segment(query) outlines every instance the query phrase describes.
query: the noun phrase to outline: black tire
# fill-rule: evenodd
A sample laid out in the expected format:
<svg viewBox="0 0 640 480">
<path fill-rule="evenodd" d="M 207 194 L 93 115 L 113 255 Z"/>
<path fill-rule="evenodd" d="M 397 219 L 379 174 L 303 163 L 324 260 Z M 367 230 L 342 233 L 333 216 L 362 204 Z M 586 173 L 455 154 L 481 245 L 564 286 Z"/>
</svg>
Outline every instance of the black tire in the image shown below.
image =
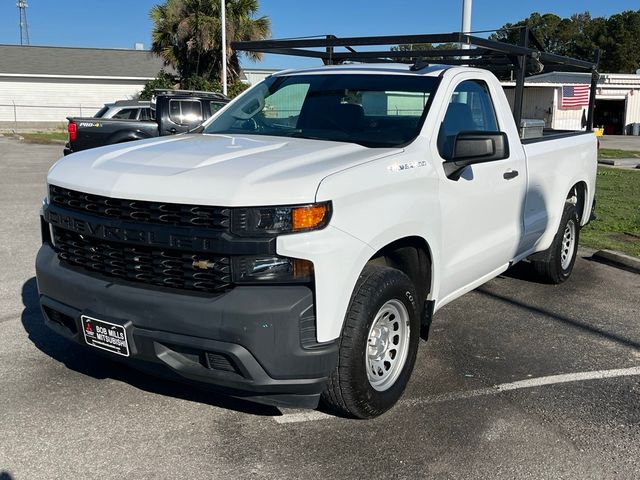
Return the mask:
<svg viewBox="0 0 640 480">
<path fill-rule="evenodd" d="M 354 290 L 346 316 L 339 345 L 339 360 L 336 368 L 329 378 L 326 388 L 322 395 L 322 401 L 333 413 L 352 418 L 373 418 L 385 412 L 395 404 L 403 393 L 414 367 L 420 333 L 420 325 L 415 288 L 409 277 L 400 271 L 389 267 L 369 265 L 362 271 Z M 379 311 L 390 302 L 404 305 L 408 317 L 408 347 L 403 365 L 397 367 L 397 377 L 384 392 L 374 389 L 368 377 L 367 370 L 368 337 L 372 325 Z M 394 342 L 396 337 L 391 337 Z"/>
<path fill-rule="evenodd" d="M 580 227 L 579 219 L 575 205 L 567 202 L 565 205 L 563 214 L 559 228 L 549 249 L 535 256 L 531 261 L 537 277 L 542 281 L 553 284 L 560 284 L 567 280 L 571 275 L 574 265 L 577 253 L 579 237 Z M 572 251 L 566 256 L 570 257 L 570 261 L 563 266 L 563 251 L 565 248 L 565 232 L 567 228 L 572 228 L 571 225 L 573 225 L 574 238 Z"/>
</svg>

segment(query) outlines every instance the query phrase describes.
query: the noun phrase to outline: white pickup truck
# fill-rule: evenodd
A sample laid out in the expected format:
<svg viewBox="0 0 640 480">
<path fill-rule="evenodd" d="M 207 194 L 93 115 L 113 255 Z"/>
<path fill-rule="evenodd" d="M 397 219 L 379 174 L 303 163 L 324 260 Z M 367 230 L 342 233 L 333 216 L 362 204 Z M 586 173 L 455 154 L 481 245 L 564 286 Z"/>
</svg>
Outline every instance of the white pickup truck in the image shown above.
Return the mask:
<svg viewBox="0 0 640 480">
<path fill-rule="evenodd" d="M 135 366 L 263 403 L 314 408 L 321 398 L 340 415 L 371 418 L 389 409 L 401 397 L 414 366 L 420 335 L 427 333 L 433 312 L 526 258 L 546 281 L 560 284 L 572 273 L 580 228 L 589 221 L 594 200 L 597 138 L 590 132 L 546 132 L 543 136 L 522 141 L 502 86 L 489 70 L 465 66 L 385 64 L 337 65 L 274 74 L 233 101 L 203 126 L 202 132 L 115 145 L 72 154 L 51 167 L 41 220 L 43 241 L 35 264 L 45 323 L 60 334 Z"/>
</svg>

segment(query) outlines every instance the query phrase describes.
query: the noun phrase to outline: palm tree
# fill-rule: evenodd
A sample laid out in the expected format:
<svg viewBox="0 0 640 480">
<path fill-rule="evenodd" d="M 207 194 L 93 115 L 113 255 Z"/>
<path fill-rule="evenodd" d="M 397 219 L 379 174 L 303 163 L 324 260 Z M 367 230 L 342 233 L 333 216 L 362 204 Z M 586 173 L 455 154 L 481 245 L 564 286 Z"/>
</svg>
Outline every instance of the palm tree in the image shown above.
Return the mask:
<svg viewBox="0 0 640 480">
<path fill-rule="evenodd" d="M 154 6 L 149 13 L 154 25 L 152 36 L 152 51 L 163 59 L 165 64 L 175 68 L 183 80 L 197 75 L 211 80 L 220 78 L 222 67 L 221 38 L 221 13 L 219 0 L 166 0 L 164 4 Z M 265 16 L 254 18 L 258 10 L 258 0 L 226 0 L 226 12 L 227 64 L 229 76 L 232 82 L 238 78 L 240 71 L 239 54 L 231 50 L 229 45 L 233 41 L 261 40 L 270 37 L 270 20 Z M 261 59 L 261 54 L 250 53 L 246 56 L 253 61 Z"/>
</svg>

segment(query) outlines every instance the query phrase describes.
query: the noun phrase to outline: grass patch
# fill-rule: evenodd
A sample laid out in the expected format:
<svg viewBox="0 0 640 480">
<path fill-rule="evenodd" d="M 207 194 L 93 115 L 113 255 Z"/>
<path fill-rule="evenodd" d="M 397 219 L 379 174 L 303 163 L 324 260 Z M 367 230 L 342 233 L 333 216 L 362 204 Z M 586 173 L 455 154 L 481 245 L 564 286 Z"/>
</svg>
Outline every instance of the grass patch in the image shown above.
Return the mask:
<svg viewBox="0 0 640 480">
<path fill-rule="evenodd" d="M 25 133 L 21 133 L 20 136 L 22 136 L 26 142 L 32 143 L 55 144 L 65 143 L 68 139 L 68 133 L 65 131 L 54 131 L 52 132 L 45 132 Z"/>
<path fill-rule="evenodd" d="M 580 239 L 582 244 L 591 248 L 616 250 L 633 256 L 640 257 L 640 171 L 602 167 L 598 167 L 596 190 L 597 208 L 597 218 L 582 230 Z"/>
<path fill-rule="evenodd" d="M 606 159 L 636 158 L 640 158 L 640 151 L 631 151 L 615 149 L 609 149 L 601 148 L 598 153 L 599 158 Z"/>
</svg>

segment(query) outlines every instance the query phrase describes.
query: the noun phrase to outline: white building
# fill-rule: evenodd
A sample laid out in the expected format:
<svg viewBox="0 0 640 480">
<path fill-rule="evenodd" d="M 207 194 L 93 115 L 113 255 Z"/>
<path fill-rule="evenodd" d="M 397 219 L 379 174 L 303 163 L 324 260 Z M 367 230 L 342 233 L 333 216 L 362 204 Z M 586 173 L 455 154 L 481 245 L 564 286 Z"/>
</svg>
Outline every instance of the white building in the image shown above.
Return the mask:
<svg viewBox="0 0 640 480">
<path fill-rule="evenodd" d="M 117 100 L 134 98 L 142 89 L 145 83 L 156 76 L 163 66 L 161 59 L 144 50 L 129 50 L 4 45 L 0 45 L 0 128 L 11 128 L 38 125 L 47 126 L 64 123 L 67 116 L 91 116 L 105 103 Z"/>
<path fill-rule="evenodd" d="M 546 127 L 558 129 L 574 130 L 582 128 L 583 118 L 586 118 L 587 107 L 572 109 L 561 109 L 562 86 L 590 84 L 590 73 L 576 73 L 552 72 L 526 78 L 523 105 L 523 118 L 544 120 Z M 604 128 L 605 134 L 614 134 L 619 135 L 632 133 L 634 123 L 640 123 L 640 74 L 601 74 L 596 91 L 596 106 L 594 114 L 594 126 Z M 509 101 L 513 102 L 515 82 L 503 82 Z"/>
<path fill-rule="evenodd" d="M 260 82 L 269 76 L 284 69 L 243 69 L 241 75 L 241 81 L 249 85 L 253 85 Z"/>
</svg>

